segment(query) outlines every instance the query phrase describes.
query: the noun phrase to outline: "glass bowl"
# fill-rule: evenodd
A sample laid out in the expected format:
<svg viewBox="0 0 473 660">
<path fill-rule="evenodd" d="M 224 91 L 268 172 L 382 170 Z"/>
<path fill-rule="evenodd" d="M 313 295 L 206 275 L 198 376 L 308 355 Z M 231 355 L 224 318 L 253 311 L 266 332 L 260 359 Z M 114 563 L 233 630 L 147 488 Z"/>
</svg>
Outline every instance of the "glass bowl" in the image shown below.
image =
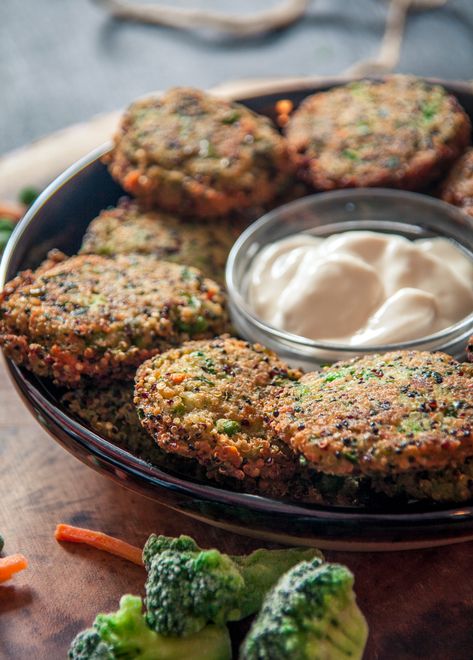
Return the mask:
<svg viewBox="0 0 473 660">
<path fill-rule="evenodd" d="M 7 368 L 14 384 L 34 417 L 55 440 L 88 466 L 121 484 L 154 500 L 157 506 L 164 505 L 200 520 L 233 532 L 284 543 L 316 545 L 325 548 L 353 550 L 386 550 L 427 547 L 473 539 L 473 505 L 469 503 L 454 505 L 430 505 L 412 504 L 400 506 L 352 507 L 301 505 L 291 501 L 278 501 L 264 497 L 237 492 L 194 480 L 187 475 L 174 473 L 166 467 L 156 467 L 117 447 L 70 415 L 60 402 L 62 392 L 49 381 L 42 379 L 7 360 Z M 106 144 L 68 170 L 47 188 L 16 228 L 3 257 L 0 275 L 0 286 L 13 277 L 19 270 L 36 267 L 53 247 L 72 255 L 78 249 L 87 225 L 105 207 L 116 204 L 124 192 L 111 178 L 100 159 L 110 147 Z M 291 99 L 295 106 L 308 94 L 323 90 L 344 81 L 323 81 L 317 86 L 280 89 L 274 93 L 242 99 L 252 109 L 273 117 L 275 104 L 281 98 Z M 473 116 L 473 95 L 467 85 L 444 85 L 457 95 L 464 108 Z"/>
<path fill-rule="evenodd" d="M 257 256 L 268 244 L 301 232 L 320 237 L 356 230 L 365 230 L 402 235 L 410 239 L 441 237 L 450 240 L 473 260 L 473 223 L 457 208 L 426 195 L 397 190 L 379 189 L 354 189 L 311 195 L 275 209 L 250 226 L 238 239 L 232 249 L 227 262 L 226 277 L 232 321 L 237 332 L 250 341 L 259 342 L 273 349 L 292 365 L 308 370 L 342 359 L 348 359 L 357 355 L 405 349 L 444 351 L 460 359 L 464 356 L 468 339 L 473 333 L 473 313 L 455 324 L 435 334 L 402 343 L 367 346 L 357 346 L 311 340 L 274 327 L 259 318 L 253 311 L 247 300 L 248 275 Z"/>
</svg>

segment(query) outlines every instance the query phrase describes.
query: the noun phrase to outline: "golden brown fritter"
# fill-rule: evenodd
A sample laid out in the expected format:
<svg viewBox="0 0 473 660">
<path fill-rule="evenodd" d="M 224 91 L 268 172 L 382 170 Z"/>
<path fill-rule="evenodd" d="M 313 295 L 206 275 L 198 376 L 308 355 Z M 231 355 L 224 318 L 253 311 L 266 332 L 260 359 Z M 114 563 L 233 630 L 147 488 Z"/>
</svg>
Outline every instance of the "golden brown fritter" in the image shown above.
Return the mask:
<svg viewBox="0 0 473 660">
<path fill-rule="evenodd" d="M 448 355 L 437 353 L 400 351 L 383 355 L 369 356 L 335 364 L 321 372 L 305 374 L 298 382 L 288 385 L 275 402 L 269 401 L 267 408 L 274 418 L 273 430 L 296 451 L 302 453 L 314 468 L 329 474 L 396 474 L 419 470 L 439 470 L 460 465 L 468 457 L 473 456 L 473 366 L 458 362 Z"/>
<path fill-rule="evenodd" d="M 223 216 L 232 211 L 265 204 L 271 201 L 286 184 L 291 167 L 285 141 L 268 118 L 256 114 L 243 106 L 213 97 L 199 90 L 175 87 L 161 97 L 151 97 L 134 102 L 125 114 L 115 138 L 113 149 L 106 159 L 112 176 L 121 183 L 124 189 L 147 204 L 181 214 L 201 216 Z"/>
<path fill-rule="evenodd" d="M 231 248 L 245 226 L 242 221 L 221 219 L 210 224 L 189 219 L 185 220 L 173 215 L 159 211 L 148 211 L 140 209 L 139 204 L 128 199 L 123 199 L 117 207 L 104 210 L 89 225 L 82 244 L 81 253 L 110 256 L 135 253 L 149 255 L 153 255 L 157 258 L 198 268 L 206 276 L 223 284 L 226 261 Z"/>
<path fill-rule="evenodd" d="M 402 473 L 394 476 L 384 477 L 380 476 L 372 478 L 370 485 L 375 493 L 381 492 L 390 497 L 401 498 L 405 500 L 427 500 L 435 502 L 446 503 L 464 502 L 473 499 L 473 459 L 469 458 L 457 467 L 436 471 L 422 471 Z"/>
<path fill-rule="evenodd" d="M 197 462 L 189 460 L 163 452 L 141 425 L 137 413 L 133 400 L 134 396 L 134 381 L 130 381 L 110 383 L 106 388 L 93 386 L 76 388 L 65 393 L 61 398 L 61 402 L 67 409 L 69 413 L 98 435 L 116 446 L 161 469 L 184 474 L 188 477 L 203 478 L 202 471 Z"/>
<path fill-rule="evenodd" d="M 141 426 L 133 401 L 134 391 L 134 385 L 133 381 L 111 383 L 106 388 L 94 387 L 81 387 L 66 392 L 61 398 L 61 402 L 73 416 L 77 417 L 97 434 L 119 447 L 153 463 L 156 457 L 161 458 L 162 454 L 152 439 Z"/>
<path fill-rule="evenodd" d="M 469 148 L 457 161 L 441 186 L 440 196 L 445 201 L 459 207 L 468 215 L 473 216 L 473 148 Z"/>
<path fill-rule="evenodd" d="M 288 483 L 296 474 L 299 467 L 298 462 L 288 445 L 273 439 L 269 433 L 268 421 L 263 414 L 263 402 L 285 384 L 300 377 L 300 373 L 289 369 L 275 354 L 261 346 L 226 336 L 207 341 L 192 341 L 143 363 L 138 370 L 135 382 L 135 402 L 141 422 L 164 451 L 195 459 L 206 467 L 208 476 L 213 479 L 228 476 L 243 482 L 246 490 L 256 490 L 272 496 L 285 496 L 288 491 Z"/>
<path fill-rule="evenodd" d="M 362 80 L 309 96 L 292 115 L 286 130 L 290 151 L 301 177 L 321 190 L 368 186 L 381 186 L 411 189 L 420 189 L 442 175 L 448 167 L 463 151 L 470 139 L 470 120 L 455 98 L 438 85 L 433 85 L 411 76 L 394 76 L 382 81 Z"/>
<path fill-rule="evenodd" d="M 0 342 L 7 356 L 19 364 L 23 364 L 40 376 L 51 376 L 59 383 L 72 387 L 87 377 L 104 380 L 132 377 L 138 365 L 149 357 L 191 338 L 211 337 L 224 331 L 228 325 L 222 290 L 216 283 L 203 277 L 198 270 L 140 255 L 121 255 L 111 258 L 94 255 L 66 256 L 60 255 L 42 265 L 36 272 L 24 271 L 6 285 L 0 299 Z"/>
</svg>

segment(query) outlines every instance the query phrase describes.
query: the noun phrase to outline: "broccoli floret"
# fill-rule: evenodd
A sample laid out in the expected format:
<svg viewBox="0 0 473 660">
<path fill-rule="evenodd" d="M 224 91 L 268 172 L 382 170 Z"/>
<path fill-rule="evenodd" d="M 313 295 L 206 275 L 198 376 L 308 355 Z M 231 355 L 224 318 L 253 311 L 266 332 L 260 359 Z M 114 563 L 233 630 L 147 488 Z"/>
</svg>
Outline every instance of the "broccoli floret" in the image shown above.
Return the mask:
<svg viewBox="0 0 473 660">
<path fill-rule="evenodd" d="M 319 550 L 312 548 L 288 548 L 276 550 L 259 549 L 248 555 L 236 556 L 231 557 L 239 568 L 245 579 L 245 591 L 240 609 L 241 609 L 241 619 L 259 611 L 267 593 L 284 574 L 297 564 L 303 561 L 309 561 L 314 558 L 323 559 L 323 555 Z"/>
<path fill-rule="evenodd" d="M 302 562 L 287 573 L 267 595 L 260 613 L 251 628 L 241 648 L 239 660 L 346 660 L 361 660 L 368 633 L 366 621 L 358 607 L 353 589 L 354 577 L 347 568 L 341 565 L 322 563 L 318 558 L 308 562 Z"/>
<path fill-rule="evenodd" d="M 4 539 L 1 534 L 0 537 L 0 552 L 1 552 L 4 546 Z"/>
<path fill-rule="evenodd" d="M 164 637 L 149 628 L 143 615 L 141 598 L 125 594 L 120 601 L 120 608 L 117 612 L 109 614 L 100 614 L 96 617 L 93 627 L 82 632 L 75 638 L 69 651 L 69 660 L 183 660 L 231 660 L 231 645 L 228 628 L 210 625 L 194 635 L 185 638 L 175 637 Z"/>
<path fill-rule="evenodd" d="M 151 561 L 145 588 L 146 592 L 147 621 L 150 627 L 162 634 L 185 636 L 200 631 L 209 621 L 222 625 L 228 620 L 235 620 L 239 618 L 238 606 L 245 588 L 244 580 L 237 567 L 228 556 L 222 555 L 216 550 L 195 552 L 166 550 Z"/>
<path fill-rule="evenodd" d="M 0 217 L 0 250 L 4 249 L 15 227 L 15 223 L 12 219 L 4 217 Z"/>
<path fill-rule="evenodd" d="M 69 651 L 68 657 L 73 660 L 113 660 L 115 656 L 110 646 L 102 640 L 99 633 L 93 628 L 89 628 L 79 633 L 73 641 Z"/>
<path fill-rule="evenodd" d="M 28 206 L 32 205 L 39 195 L 40 191 L 34 187 L 29 186 L 22 189 L 19 193 L 18 198 L 21 203 Z"/>
<path fill-rule="evenodd" d="M 143 561 L 147 570 L 149 570 L 151 561 L 155 555 L 159 555 L 166 550 L 170 550 L 180 552 L 190 551 L 191 552 L 200 552 L 201 548 L 197 544 L 191 537 L 184 535 L 177 537 L 168 537 L 163 535 L 159 535 L 152 534 L 148 539 L 143 550 Z"/>
<path fill-rule="evenodd" d="M 265 594 L 287 570 L 301 561 L 310 559 L 321 554 L 315 549 L 259 550 L 247 556 L 230 556 L 215 550 L 202 550 L 191 537 L 183 536 L 176 539 L 152 535 L 144 547 L 143 558 L 149 575 L 145 586 L 146 590 L 147 622 L 152 629 L 164 635 L 186 636 L 197 632 L 210 622 L 221 626 L 227 622 L 241 619 L 259 610 Z"/>
</svg>

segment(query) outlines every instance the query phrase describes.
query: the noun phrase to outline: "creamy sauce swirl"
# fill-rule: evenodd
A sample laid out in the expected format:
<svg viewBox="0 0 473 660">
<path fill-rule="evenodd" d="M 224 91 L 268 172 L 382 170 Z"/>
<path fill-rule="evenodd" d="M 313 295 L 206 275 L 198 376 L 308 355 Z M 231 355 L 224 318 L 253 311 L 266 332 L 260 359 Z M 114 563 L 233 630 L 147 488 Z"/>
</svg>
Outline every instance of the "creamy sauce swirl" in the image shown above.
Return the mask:
<svg viewBox="0 0 473 660">
<path fill-rule="evenodd" d="M 314 340 L 357 346 L 370 346 L 409 341 L 431 335 L 452 325 L 473 312 L 473 261 L 451 242 L 444 238 L 423 239 L 412 241 L 399 235 L 365 231 L 350 231 L 322 238 L 300 233 L 266 246 L 255 258 L 248 276 L 248 301 L 256 315 L 276 328 Z"/>
</svg>

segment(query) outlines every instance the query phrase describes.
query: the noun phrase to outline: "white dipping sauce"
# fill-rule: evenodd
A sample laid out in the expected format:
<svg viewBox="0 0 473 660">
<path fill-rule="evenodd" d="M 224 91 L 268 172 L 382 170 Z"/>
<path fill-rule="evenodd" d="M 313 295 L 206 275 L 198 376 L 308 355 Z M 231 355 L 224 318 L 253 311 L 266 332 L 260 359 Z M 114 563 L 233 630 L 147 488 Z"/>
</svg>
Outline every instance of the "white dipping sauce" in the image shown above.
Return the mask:
<svg viewBox="0 0 473 660">
<path fill-rule="evenodd" d="M 473 311 L 473 261 L 446 239 L 439 238 L 411 241 L 401 236 L 367 231 L 351 231 L 334 235 L 324 239 L 301 233 L 268 245 L 256 256 L 248 276 L 248 297 L 250 305 L 258 317 L 279 329 L 311 339 L 357 346 L 366 346 L 409 341 L 435 333 L 461 320 Z"/>
</svg>

